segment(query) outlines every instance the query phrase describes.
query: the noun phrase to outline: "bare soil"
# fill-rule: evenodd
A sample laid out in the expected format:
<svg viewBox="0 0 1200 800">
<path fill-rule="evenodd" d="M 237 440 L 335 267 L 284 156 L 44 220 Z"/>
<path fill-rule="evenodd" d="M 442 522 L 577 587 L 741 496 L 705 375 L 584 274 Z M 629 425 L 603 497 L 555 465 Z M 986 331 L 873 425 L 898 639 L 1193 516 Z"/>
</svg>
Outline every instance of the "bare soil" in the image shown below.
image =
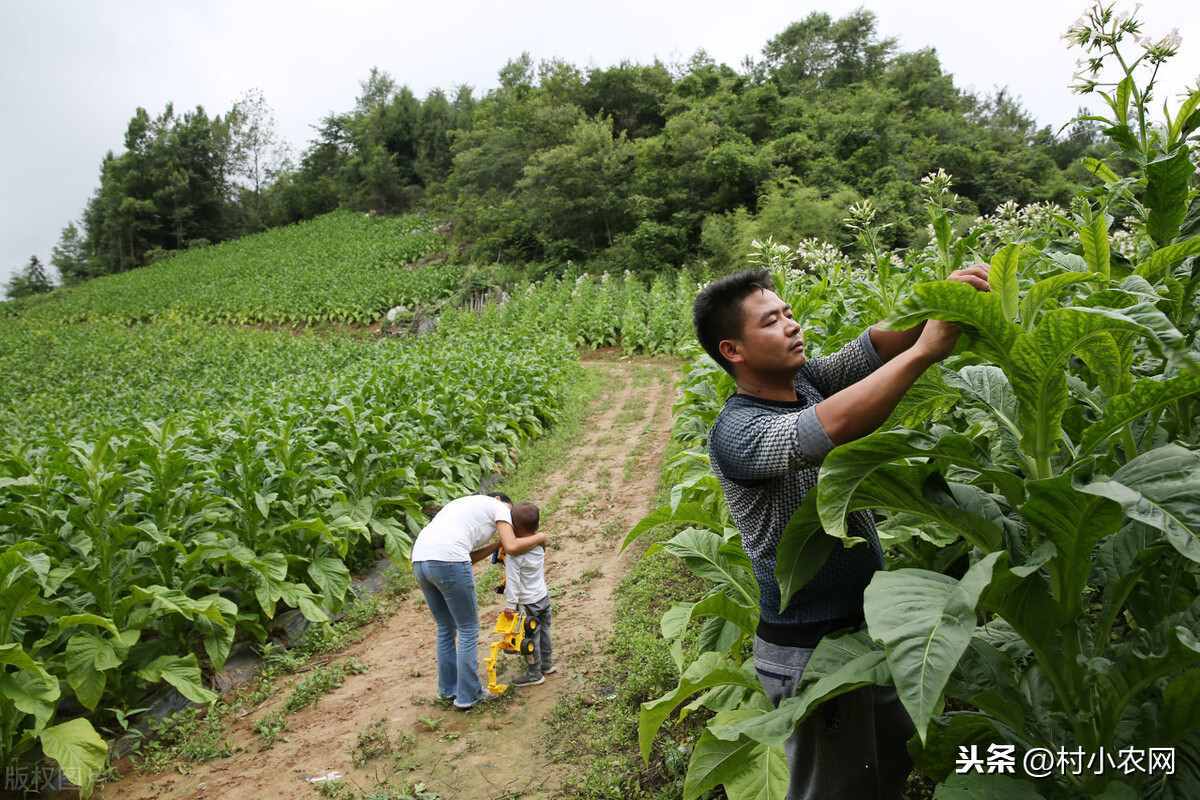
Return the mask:
<svg viewBox="0 0 1200 800">
<path fill-rule="evenodd" d="M 169 798 L 223 798 L 249 800 L 319 796 L 315 786 L 304 779 L 337 771 L 358 796 L 367 795 L 381 781 L 390 780 L 395 787 L 420 782 L 443 799 L 530 800 L 559 797 L 563 779 L 583 765 L 551 763 L 545 751 L 546 717 L 563 695 L 580 695 L 587 702 L 603 702 L 609 688 L 594 684 L 611 628 L 614 590 L 636 556 L 617 552 L 625 532 L 650 510 L 672 419 L 674 363 L 666 360 L 618 358 L 613 352 L 586 359 L 585 366 L 604 375 L 604 387 L 589 408 L 579 438 L 529 499 L 543 507 L 542 530 L 550 535 L 545 567 L 553 610 L 552 635 L 558 670 L 539 686 L 511 689 L 502 699 L 463 713 L 436 702 L 435 625 L 418 592 L 411 593 L 392 616 L 379 622 L 363 638 L 334 659 L 356 658 L 368 667 L 312 706 L 287 716 L 287 729 L 270 749 L 263 749 L 253 724 L 282 706 L 291 684 L 235 724 L 229 734 L 234 756 L 155 775 L 132 774 L 101 788 L 97 795 L 106 800 L 165 800 Z M 357 768 L 352 758 L 360 736 L 381 719 L 392 744 L 392 751 Z M 494 594 L 481 608 L 480 671 L 502 598 Z M 503 656 L 510 676 L 518 670 L 517 656 Z M 488 567 L 476 565 L 477 577 Z"/>
</svg>

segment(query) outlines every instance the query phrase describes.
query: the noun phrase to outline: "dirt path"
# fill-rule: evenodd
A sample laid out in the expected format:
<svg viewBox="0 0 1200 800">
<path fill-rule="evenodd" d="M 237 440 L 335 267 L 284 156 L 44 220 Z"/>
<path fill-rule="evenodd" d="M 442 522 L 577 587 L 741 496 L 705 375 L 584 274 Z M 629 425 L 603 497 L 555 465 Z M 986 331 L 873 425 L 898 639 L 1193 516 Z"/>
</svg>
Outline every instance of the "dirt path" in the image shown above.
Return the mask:
<svg viewBox="0 0 1200 800">
<path fill-rule="evenodd" d="M 288 716 L 288 727 L 270 750 L 262 750 L 253 724 L 282 706 L 288 686 L 235 725 L 230 735 L 233 757 L 186 767 L 188 774 L 133 775 L 103 787 L 98 796 L 107 800 L 165 800 L 169 798 L 228 798 L 240 800 L 318 796 L 304 778 L 339 771 L 356 798 L 367 796 L 384 780 L 396 788 L 420 781 L 444 800 L 531 800 L 557 797 L 565 772 L 573 766 L 549 763 L 544 753 L 545 718 L 560 697 L 569 693 L 591 696 L 604 690 L 591 682 L 611 626 L 613 591 L 629 567 L 629 555 L 617 555 L 621 537 L 651 507 L 663 452 L 669 438 L 674 375 L 669 362 L 646 359 L 620 361 L 601 358 L 585 361 L 586 368 L 601 372 L 605 385 L 587 412 L 580 438 L 530 498 L 543 508 L 542 529 L 551 536 L 545 566 L 554 615 L 552 634 L 559 671 L 539 686 L 511 690 L 503 700 L 462 714 L 436 703 L 435 627 L 418 592 L 411 593 L 397 612 L 336 658 L 357 658 L 369 668 L 311 706 Z M 353 754 L 362 734 L 381 720 L 392 751 L 355 768 Z M 481 608 L 481 663 L 492 637 L 491 628 L 501 604 L 496 596 Z M 517 670 L 516 657 L 503 657 L 510 675 Z"/>
</svg>

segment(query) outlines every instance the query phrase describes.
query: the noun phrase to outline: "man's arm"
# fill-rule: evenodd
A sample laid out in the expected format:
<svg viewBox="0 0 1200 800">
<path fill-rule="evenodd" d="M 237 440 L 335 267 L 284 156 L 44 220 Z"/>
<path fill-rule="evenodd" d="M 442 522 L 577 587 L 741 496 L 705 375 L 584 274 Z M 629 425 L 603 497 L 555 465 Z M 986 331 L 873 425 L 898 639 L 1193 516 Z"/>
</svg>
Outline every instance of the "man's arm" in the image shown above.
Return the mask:
<svg viewBox="0 0 1200 800">
<path fill-rule="evenodd" d="M 959 334 L 959 328 L 954 324 L 932 319 L 924 327 L 915 344 L 903 351 L 865 378 L 836 393 L 815 406 L 816 417 L 827 435 L 835 446 L 860 438 L 874 431 L 887 419 L 905 393 L 929 366 L 943 359 L 952 352 Z"/>
<path fill-rule="evenodd" d="M 863 333 L 836 352 L 826 356 L 808 359 L 802 369 L 806 376 L 824 396 L 829 396 L 861 380 L 883 365 L 884 359 L 876 352 L 873 339 L 868 330 Z"/>
<path fill-rule="evenodd" d="M 507 522 L 497 521 L 496 526 L 500 539 L 500 543 L 504 548 L 506 553 L 512 555 L 519 555 L 539 546 L 544 546 L 547 541 L 547 534 L 539 533 L 522 537 L 517 537 L 511 525 Z"/>
<path fill-rule="evenodd" d="M 916 327 L 902 331 L 892 331 L 873 326 L 869 330 L 869 334 L 872 345 L 882 361 L 886 363 L 898 355 L 909 349 L 915 344 L 924 328 L 924 322 Z"/>
</svg>

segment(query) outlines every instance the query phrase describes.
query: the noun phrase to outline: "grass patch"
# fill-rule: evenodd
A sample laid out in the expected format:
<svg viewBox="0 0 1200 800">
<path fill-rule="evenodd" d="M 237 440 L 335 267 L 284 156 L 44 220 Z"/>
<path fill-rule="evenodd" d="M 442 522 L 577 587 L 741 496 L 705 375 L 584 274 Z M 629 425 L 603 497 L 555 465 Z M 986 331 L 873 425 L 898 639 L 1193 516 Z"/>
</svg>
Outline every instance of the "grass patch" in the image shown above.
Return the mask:
<svg viewBox="0 0 1200 800">
<path fill-rule="evenodd" d="M 586 571 L 576 578 L 573 584 L 578 585 L 585 585 L 595 579 L 603 576 L 603 570 L 597 568 L 593 568 Z"/>
<path fill-rule="evenodd" d="M 673 384 L 675 378 L 673 373 L 682 365 L 688 363 L 688 359 L 681 360 L 675 357 L 665 357 L 659 356 L 649 363 L 639 364 L 633 372 L 633 386 L 642 388 L 652 385 L 658 385 Z"/>
<path fill-rule="evenodd" d="M 565 484 L 557 489 L 540 507 L 541 517 L 544 520 L 551 518 L 561 505 L 567 485 Z"/>
<path fill-rule="evenodd" d="M 633 371 L 633 386 L 639 388 L 643 388 L 658 382 L 658 379 L 662 372 L 659 368 L 649 365 L 638 365 Z"/>
<path fill-rule="evenodd" d="M 262 740 L 262 749 L 268 749 L 273 746 L 279 735 L 287 729 L 286 714 L 282 711 L 276 711 L 263 717 L 256 722 L 254 729 Z"/>
<path fill-rule="evenodd" d="M 584 516 L 588 511 L 594 498 L 593 492 L 587 492 L 575 502 L 571 508 L 572 512 L 577 516 Z"/>
<path fill-rule="evenodd" d="M 415 741 L 409 734 L 403 734 L 397 737 L 392 736 L 388 730 L 386 719 L 378 719 L 359 734 L 352 755 L 354 766 L 361 768 L 373 761 L 392 755 L 411 751 L 415 745 Z"/>
<path fill-rule="evenodd" d="M 625 455 L 625 461 L 620 470 L 620 475 L 626 483 L 634 479 L 634 471 L 644 455 L 650 440 L 649 435 L 650 429 L 654 424 L 654 420 L 650 420 L 642 430 L 642 436 L 637 438 L 637 444 L 631 447 Z"/>
<path fill-rule="evenodd" d="M 420 716 L 417 721 L 429 732 L 437 732 L 440 728 L 444 721 L 442 718 L 438 717 L 424 716 Z"/>
<path fill-rule="evenodd" d="M 405 783 L 395 784 L 391 779 L 375 781 L 370 787 L 364 788 L 344 780 L 327 781 L 318 785 L 318 796 L 332 800 L 441 800 L 439 795 L 431 791 L 422 783 L 409 784 Z"/>
<path fill-rule="evenodd" d="M 638 400 L 638 404 L 628 406 L 621 411 L 615 419 L 615 423 L 618 428 L 623 429 L 630 427 L 635 423 L 641 421 L 644 417 L 646 409 L 641 398 L 635 394 L 634 396 Z"/>
<path fill-rule="evenodd" d="M 621 520 L 614 518 L 605 523 L 600 530 L 602 536 L 607 539 L 623 539 L 627 531 Z"/>
<path fill-rule="evenodd" d="M 137 770 L 145 772 L 161 772 L 178 761 L 201 762 L 232 755 L 232 748 L 226 737 L 225 721 L 229 713 L 229 705 L 218 702 L 207 709 L 189 707 L 161 720 L 152 722 L 150 726 L 151 736 L 130 756 Z"/>
<path fill-rule="evenodd" d="M 406 567 L 399 567 L 393 564 L 386 569 L 384 577 L 386 581 L 385 589 L 388 595 L 394 598 L 403 598 L 417 588 L 416 580 L 411 568 L 411 564 L 406 563 Z"/>
<path fill-rule="evenodd" d="M 596 696 L 564 696 L 551 712 L 546 746 L 556 762 L 586 765 L 564 787 L 564 797 L 580 800 L 622 800 L 629 797 L 671 799 L 681 797 L 688 757 L 670 737 L 674 734 L 689 740 L 703 723 L 694 717 L 675 729 L 666 726 L 655 740 L 655 754 L 649 767 L 643 766 L 637 744 L 637 720 L 641 702 L 658 697 L 675 686 L 679 677 L 666 645 L 659 633 L 659 619 L 672 603 L 694 598 L 703 590 L 703 582 L 691 575 L 677 558 L 663 551 L 640 558 L 615 591 L 614 629 L 605 649 L 605 668 L 591 683 L 599 687 L 613 687 L 616 697 L 606 701 L 599 691 Z"/>
</svg>

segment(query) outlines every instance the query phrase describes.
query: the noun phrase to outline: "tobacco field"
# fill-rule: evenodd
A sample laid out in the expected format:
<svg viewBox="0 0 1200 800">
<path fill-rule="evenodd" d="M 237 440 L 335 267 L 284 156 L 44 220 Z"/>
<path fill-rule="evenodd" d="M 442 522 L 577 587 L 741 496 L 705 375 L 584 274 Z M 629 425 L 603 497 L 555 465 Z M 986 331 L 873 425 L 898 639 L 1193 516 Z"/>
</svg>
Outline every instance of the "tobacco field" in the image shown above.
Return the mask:
<svg viewBox="0 0 1200 800">
<path fill-rule="evenodd" d="M 675 555 L 706 587 L 662 616 L 659 632 L 676 666 L 675 685 L 643 699 L 631 738 L 648 764 L 685 756 L 682 798 L 783 799 L 790 778 L 782 747 L 796 725 L 834 697 L 865 686 L 894 686 L 917 728 L 909 746 L 923 798 L 1178 800 L 1200 796 L 1200 198 L 1196 174 L 1200 92 L 1160 103 L 1143 68 L 1171 56 L 1169 42 L 1134 47 L 1137 20 L 1096 7 L 1071 29 L 1071 41 L 1095 66 L 1085 88 L 1102 96 L 1112 158 L 1087 162 L 1093 185 L 1066 204 L 1003 205 L 986 217 L 963 213 L 953 176 L 940 169 L 920 181 L 928 244 L 893 251 L 872 200 L 852 204 L 844 227 L 854 243 L 756 241 L 745 265 L 766 268 L 804 329 L 810 358 L 835 351 L 873 324 L 905 330 L 932 318 L 958 323 L 965 331 L 955 355 L 925 373 L 880 431 L 831 451 L 814 490 L 783 532 L 776 567 L 785 607 L 835 548 L 862 546 L 845 528 L 849 511 L 875 510 L 888 563 L 865 591 L 865 629 L 822 639 L 795 696 L 772 708 L 752 668 L 759 590 L 708 461 L 707 433 L 735 383 L 696 346 L 690 315 L 695 293 L 713 276 L 705 264 L 647 275 L 586 272 L 573 264 L 548 277 L 496 287 L 480 311 L 461 303 L 481 286 L 451 256 L 433 220 L 342 211 L 224 243 L 182 251 L 147 266 L 4 306 L 0 314 L 0 768 L 48 759 L 87 794 L 108 764 L 112 715 L 172 688 L 197 705 L 217 701 L 211 680 L 238 642 L 266 643 L 273 618 L 291 609 L 320 624 L 346 606 L 352 571 L 369 563 L 377 546 L 403 568 L 413 538 L 438 506 L 513 468 L 523 448 L 557 423 L 583 351 L 669 355 L 683 359 L 663 505 L 625 534 L 624 548 L 653 532 L 669 534 L 650 548 Z M 432 331 L 395 337 L 366 334 L 395 305 L 437 316 Z M 1031 750 L 1099 759 L 1109 768 L 1020 772 Z M 965 755 L 1001 746 L 1016 760 L 1016 773 L 961 769 Z M 1171 750 L 1171 772 L 1121 769 L 1130 750 Z M 946 280 L 952 271 L 980 260 L 991 265 L 989 293 Z M 332 322 L 354 329 L 310 331 Z"/>
</svg>

